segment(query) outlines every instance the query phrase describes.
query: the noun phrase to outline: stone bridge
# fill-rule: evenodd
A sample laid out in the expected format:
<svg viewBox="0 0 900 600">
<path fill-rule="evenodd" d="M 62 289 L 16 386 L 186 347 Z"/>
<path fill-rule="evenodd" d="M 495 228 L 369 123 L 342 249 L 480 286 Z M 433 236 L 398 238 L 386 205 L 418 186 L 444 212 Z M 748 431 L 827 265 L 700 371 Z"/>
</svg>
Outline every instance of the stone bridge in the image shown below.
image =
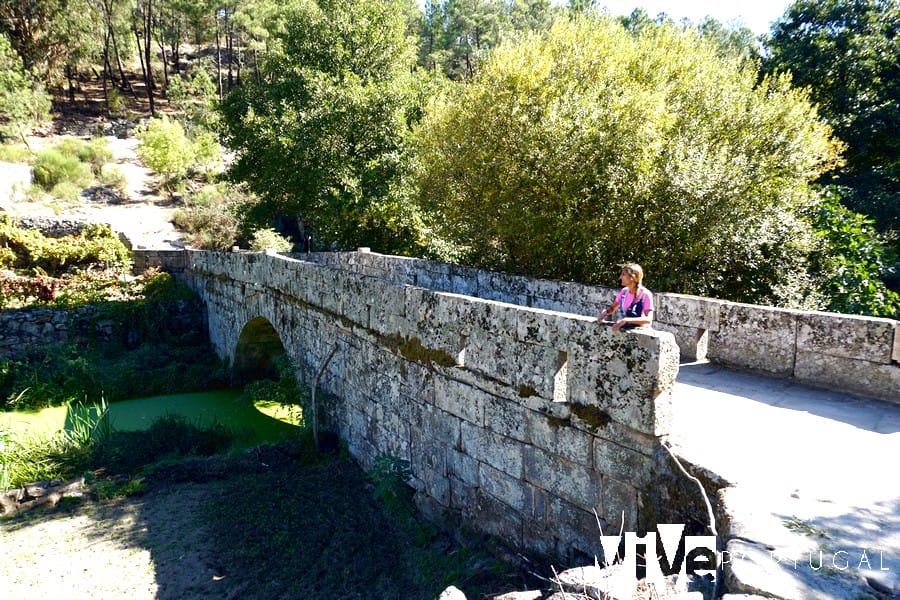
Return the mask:
<svg viewBox="0 0 900 600">
<path fill-rule="evenodd" d="M 599 556 L 598 521 L 605 531 L 653 529 L 658 522 L 682 522 L 703 505 L 695 490 L 679 476 L 663 446 L 670 434 L 673 392 L 681 358 L 709 361 L 898 403 L 900 342 L 896 320 L 786 310 L 671 294 L 657 294 L 656 330 L 614 334 L 592 317 L 610 302 L 616 290 L 578 284 L 532 279 L 421 260 L 375 254 L 364 251 L 295 255 L 185 251 L 137 251 L 136 268 L 158 265 L 179 274 L 205 301 L 212 344 L 238 373 L 257 374 L 269 372 L 274 357 L 286 353 L 301 379 L 310 382 L 325 362 L 318 411 L 325 426 L 339 434 L 355 458 L 368 469 L 381 454 L 409 461 L 418 507 L 435 518 L 499 537 L 516 549 L 569 559 Z"/>
</svg>

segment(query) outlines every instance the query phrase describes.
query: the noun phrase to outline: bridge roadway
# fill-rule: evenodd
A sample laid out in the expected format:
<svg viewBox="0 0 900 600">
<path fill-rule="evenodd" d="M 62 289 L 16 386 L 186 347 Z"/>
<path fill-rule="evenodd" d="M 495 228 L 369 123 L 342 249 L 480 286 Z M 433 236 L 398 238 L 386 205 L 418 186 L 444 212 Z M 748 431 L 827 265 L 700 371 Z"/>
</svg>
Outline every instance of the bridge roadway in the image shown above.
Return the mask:
<svg viewBox="0 0 900 600">
<path fill-rule="evenodd" d="M 799 599 L 900 598 L 900 405 L 731 369 L 709 363 L 682 363 L 675 388 L 671 445 L 677 455 L 693 465 L 716 474 L 730 484 L 721 495 L 721 509 L 730 515 L 731 527 L 717 526 L 726 545 L 726 579 L 732 592 Z"/>
</svg>

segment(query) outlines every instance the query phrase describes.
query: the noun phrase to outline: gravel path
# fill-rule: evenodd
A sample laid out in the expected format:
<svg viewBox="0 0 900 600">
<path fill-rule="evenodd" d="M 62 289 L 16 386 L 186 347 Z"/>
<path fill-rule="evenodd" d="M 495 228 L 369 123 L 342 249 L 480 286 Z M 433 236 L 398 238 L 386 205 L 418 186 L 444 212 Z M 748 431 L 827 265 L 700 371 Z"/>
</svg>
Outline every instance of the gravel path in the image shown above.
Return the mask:
<svg viewBox="0 0 900 600">
<path fill-rule="evenodd" d="M 127 182 L 124 197 L 106 193 L 84 193 L 79 204 L 67 204 L 55 201 L 36 202 L 24 200 L 21 194 L 12 194 L 13 188 L 12 180 L 19 180 L 23 175 L 23 166 L 3 164 L 0 168 L 0 210 L 18 217 L 47 217 L 68 218 L 106 224 L 126 238 L 134 249 L 175 249 L 184 247 L 183 239 L 172 223 L 172 217 L 177 205 L 159 194 L 157 180 L 153 173 L 142 165 L 136 153 L 138 142 L 134 137 L 124 138 L 106 136 L 113 154 L 113 164 L 125 175 Z M 60 136 L 32 137 L 29 142 L 34 150 L 53 144 Z"/>
</svg>

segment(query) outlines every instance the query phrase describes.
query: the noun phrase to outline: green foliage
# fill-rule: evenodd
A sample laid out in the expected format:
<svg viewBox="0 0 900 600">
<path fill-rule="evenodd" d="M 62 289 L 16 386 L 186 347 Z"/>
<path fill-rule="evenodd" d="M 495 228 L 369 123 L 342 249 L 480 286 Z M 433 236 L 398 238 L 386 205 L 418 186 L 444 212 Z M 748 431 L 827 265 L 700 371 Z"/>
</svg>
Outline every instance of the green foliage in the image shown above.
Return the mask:
<svg viewBox="0 0 900 600">
<path fill-rule="evenodd" d="M 618 264 L 632 259 L 644 265 L 651 288 L 747 301 L 778 302 L 775 293 L 781 272 L 801 270 L 811 234 L 796 212 L 808 201 L 807 183 L 835 160 L 836 144 L 803 93 L 792 89 L 784 77 L 758 81 L 756 70 L 744 58 L 723 59 L 719 47 L 693 31 L 658 25 L 632 34 L 608 18 L 557 21 L 548 34 L 532 34 L 496 48 L 468 86 L 435 99 L 416 134 L 420 202 L 434 231 L 454 249 L 445 257 L 478 266 L 556 278 L 607 283 L 615 280 Z"/>
<path fill-rule="evenodd" d="M 34 182 L 49 192 L 62 183 L 67 183 L 82 189 L 88 187 L 93 180 L 90 166 L 82 162 L 76 153 L 72 153 L 64 144 L 59 147 L 51 148 L 38 152 L 34 164 Z"/>
<path fill-rule="evenodd" d="M 168 274 L 151 271 L 132 281 L 95 277 L 86 278 L 81 286 L 63 287 L 54 291 L 53 305 L 73 308 L 92 303 L 95 322 L 105 324 L 106 335 L 101 340 L 88 321 L 85 331 L 73 331 L 71 342 L 35 348 L 22 358 L 0 361 L 0 398 L 16 408 L 61 405 L 77 399 L 103 397 L 109 401 L 187 391 L 196 391 L 221 387 L 228 381 L 226 367 L 214 356 L 200 323 L 189 326 L 171 317 L 173 309 L 183 311 L 186 302 L 197 301 L 192 292 Z"/>
<path fill-rule="evenodd" d="M 90 453 L 90 447 L 80 445 L 63 431 L 51 436 L 15 436 L 0 424 L 0 489 L 17 488 L 27 483 L 57 479 L 67 480 L 81 472 L 87 465 Z"/>
<path fill-rule="evenodd" d="M 7 361 L 8 374 L 0 387 L 0 398 L 8 399 L 19 398 L 14 407 L 19 409 L 61 405 L 74 400 L 102 396 L 112 402 L 130 398 L 212 389 L 224 386 L 228 380 L 226 369 L 202 340 L 183 339 L 178 347 L 178 337 L 171 332 L 161 332 L 159 342 L 146 342 L 135 348 L 130 348 L 124 344 L 105 348 L 96 344 L 77 345 L 73 343 L 47 346 L 38 351 L 33 351 L 21 359 Z"/>
<path fill-rule="evenodd" d="M 180 123 L 164 117 L 150 119 L 146 125 L 138 129 L 135 134 L 140 143 L 137 149 L 138 155 L 147 166 L 163 176 L 165 186 L 170 189 L 173 183 L 187 176 L 189 170 L 194 163 L 194 154 L 192 145 Z"/>
<path fill-rule="evenodd" d="M 96 137 L 91 139 L 84 145 L 79 155 L 80 160 L 89 164 L 93 175 L 99 178 L 103 166 L 113 160 L 113 154 L 107 139 L 103 137 Z"/>
<path fill-rule="evenodd" d="M 146 431 L 120 431 L 111 436 L 106 442 L 97 445 L 91 457 L 91 464 L 96 468 L 104 468 L 108 473 L 121 474 L 135 474 L 148 465 L 193 456 L 208 456 L 220 453 L 228 449 L 234 440 L 234 433 L 218 423 L 207 426 L 200 426 L 190 423 L 186 418 L 176 415 L 166 415 L 156 420 Z"/>
<path fill-rule="evenodd" d="M 250 249 L 254 251 L 261 251 L 269 249 L 279 252 L 290 252 L 293 247 L 293 243 L 289 240 L 272 229 L 259 229 L 253 233 L 250 243 Z"/>
<path fill-rule="evenodd" d="M 100 404 L 89 404 L 84 401 L 67 403 L 66 433 L 74 443 L 80 446 L 89 446 L 97 442 L 103 442 L 110 438 L 112 430 L 109 415 L 109 408 L 105 398 L 101 398 Z"/>
<path fill-rule="evenodd" d="M 833 127 L 837 136 L 847 144 L 846 163 L 823 180 L 847 187 L 842 201 L 855 210 L 874 216 L 881 231 L 900 230 L 900 123 L 900 90 L 897 67 L 900 62 L 900 5 L 894 0 L 798 0 L 789 5 L 764 42 L 767 52 L 763 67 L 766 72 L 790 72 L 796 85 L 808 87 L 811 99 L 819 105 L 822 115 Z"/>
<path fill-rule="evenodd" d="M 267 53 L 260 66 L 260 79 L 249 80 L 230 94 L 223 106 L 226 145 L 238 155 L 229 172 L 233 179 L 245 181 L 260 201 L 243 207 L 241 215 L 247 229 L 270 227 L 275 216 L 285 214 L 308 220 L 316 238 L 324 248 L 370 246 L 384 252 L 408 253 L 418 247 L 416 213 L 406 204 L 401 178 L 405 170 L 403 154 L 408 125 L 417 115 L 420 82 L 412 73 L 413 56 L 406 34 L 403 0 L 365 0 L 353 3 L 308 0 L 295 3 L 284 16 L 284 29 L 278 33 L 279 51 Z"/>
<path fill-rule="evenodd" d="M 409 461 L 382 454 L 375 458 L 373 467 L 369 475 L 375 485 L 373 493 L 376 498 L 385 503 L 392 511 L 407 511 L 412 512 L 409 482 L 412 477 Z"/>
<path fill-rule="evenodd" d="M 818 201 L 809 208 L 808 215 L 814 229 L 823 242 L 821 249 L 813 257 L 813 270 L 819 277 L 818 287 L 827 301 L 821 308 L 834 312 L 900 318 L 900 295 L 886 288 L 883 279 L 896 259 L 892 252 L 879 237 L 872 219 L 849 210 L 840 204 L 840 197 L 835 188 L 824 189 Z"/>
<path fill-rule="evenodd" d="M 196 248 L 210 250 L 227 250 L 236 244 L 240 234 L 240 225 L 235 212 L 235 206 L 241 203 L 250 202 L 246 194 L 238 187 L 225 184 L 206 185 L 199 190 L 186 196 L 184 200 L 184 207 L 178 209 L 173 216 L 173 222 L 184 232 L 189 244 Z"/>
<path fill-rule="evenodd" d="M 116 479 L 102 479 L 95 482 L 91 485 L 90 491 L 93 498 L 101 501 L 114 499 L 143 494 L 147 489 L 146 482 L 141 478 L 129 478 L 123 482 Z"/>
<path fill-rule="evenodd" d="M 111 438 L 112 432 L 108 415 L 108 406 L 104 400 L 96 405 L 68 402 L 66 428 L 49 436 L 26 436 L 18 439 L 9 429 L 0 424 L 0 489 L 20 487 L 27 483 L 57 479 L 70 479 L 86 467 L 97 444 L 104 444 Z"/>
<path fill-rule="evenodd" d="M 119 167 L 108 165 L 106 165 L 101 168 L 99 175 L 100 182 L 112 188 L 121 195 L 125 195 L 128 180 L 123 171 Z"/>
<path fill-rule="evenodd" d="M 130 253 L 115 233 L 107 226 L 91 225 L 78 234 L 56 238 L 48 238 L 35 230 L 19 228 L 8 216 L 0 216 L 0 238 L 6 247 L 15 254 L 14 267 L 18 269 L 36 269 L 50 277 L 58 277 L 67 273 L 88 268 L 96 265 L 126 271 L 130 268 L 131 262 Z M 0 298 L 0 306 L 9 305 L 10 297 Z"/>
<path fill-rule="evenodd" d="M 28 131 L 48 121 L 50 116 L 51 99 L 39 82 L 26 71 L 20 58 L 13 49 L 9 38 L 0 29 L 0 136 L 15 136 L 23 138 Z"/>
<path fill-rule="evenodd" d="M 297 381 L 294 369 L 289 359 L 285 354 L 272 360 L 277 375 L 275 379 L 262 379 L 248 383 L 244 388 L 242 395 L 243 399 L 254 404 L 263 403 L 273 403 L 290 408 L 290 421 L 306 430 L 302 407 L 304 400 L 310 397 L 310 392 L 308 386 Z"/>
<path fill-rule="evenodd" d="M 198 129 L 193 132 L 191 138 L 191 142 L 194 159 L 194 166 L 207 176 L 218 169 L 222 164 L 221 148 L 216 138 L 213 134 L 203 130 Z"/>
<path fill-rule="evenodd" d="M 29 164 L 32 160 L 33 155 L 29 152 L 27 148 L 22 145 L 0 144 L 0 162 L 4 162 L 25 164 Z"/>
</svg>

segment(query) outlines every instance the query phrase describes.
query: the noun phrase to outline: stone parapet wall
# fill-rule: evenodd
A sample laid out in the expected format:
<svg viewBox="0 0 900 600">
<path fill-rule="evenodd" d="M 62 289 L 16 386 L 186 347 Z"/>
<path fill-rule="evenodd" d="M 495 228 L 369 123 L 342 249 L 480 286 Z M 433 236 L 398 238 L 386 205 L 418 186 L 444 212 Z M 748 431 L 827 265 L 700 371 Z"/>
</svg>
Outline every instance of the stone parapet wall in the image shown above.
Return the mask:
<svg viewBox="0 0 900 600">
<path fill-rule="evenodd" d="M 900 403 L 900 322 L 890 319 L 774 308 L 678 294 L 656 293 L 655 328 L 674 334 L 683 357 L 716 362 L 731 366 L 795 379 L 811 385 L 835 389 Z M 400 284 L 422 285 L 430 288 L 533 307 L 584 315 L 596 315 L 612 301 L 617 290 L 574 283 L 532 279 L 430 261 L 363 252 L 304 254 L 317 263 L 385 279 Z"/>
<path fill-rule="evenodd" d="M 595 510 L 605 531 L 619 529 L 624 514 L 626 530 L 654 525 L 660 500 L 654 482 L 665 465 L 659 440 L 668 433 L 672 392 L 678 368 L 678 351 L 673 335 L 658 331 L 615 334 L 588 317 L 432 288 L 440 274 L 422 274 L 412 284 L 389 278 L 382 272 L 365 273 L 272 254 L 187 252 L 187 279 L 206 303 L 211 341 L 219 354 L 236 364 L 254 336 L 249 330 L 270 322 L 291 360 L 308 382 L 336 347 L 319 384 L 327 395 L 318 408 L 321 418 L 346 441 L 352 454 L 367 468 L 382 454 L 409 461 L 418 503 L 425 511 L 502 539 L 518 549 L 565 557 L 601 555 Z M 494 275 L 472 270 L 475 279 Z"/>
<path fill-rule="evenodd" d="M 173 275 L 182 279 L 186 277 L 185 270 L 186 256 L 183 250 L 134 250 L 132 253 L 132 273 L 139 274 L 144 272 L 150 268 L 159 268 Z"/>
<path fill-rule="evenodd" d="M 74 309 L 32 308 L 0 311 L 0 358 L 20 359 L 35 349 L 43 350 L 52 345 L 68 342 L 83 343 L 92 342 L 102 346 L 120 344 L 130 347 L 138 346 L 145 334 L 135 322 L 122 322 L 120 317 L 106 314 L 96 306 L 88 305 Z M 159 303 L 158 310 L 165 314 L 165 318 L 174 331 L 200 330 L 203 316 L 202 308 L 197 301 L 176 300 Z"/>
</svg>

